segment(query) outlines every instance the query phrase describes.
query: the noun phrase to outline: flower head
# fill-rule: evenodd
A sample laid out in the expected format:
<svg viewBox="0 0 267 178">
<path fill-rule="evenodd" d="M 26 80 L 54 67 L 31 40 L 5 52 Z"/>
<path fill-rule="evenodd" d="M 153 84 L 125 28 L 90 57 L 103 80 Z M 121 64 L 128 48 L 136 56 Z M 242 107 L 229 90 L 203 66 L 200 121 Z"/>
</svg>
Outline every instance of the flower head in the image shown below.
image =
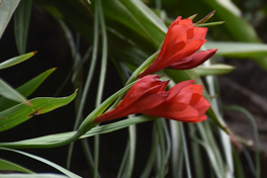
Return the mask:
<svg viewBox="0 0 267 178">
<path fill-rule="evenodd" d="M 212 50 L 196 52 L 206 41 L 205 37 L 208 29 L 201 27 L 194 27 L 191 19 L 189 18 L 181 20 L 180 16 L 170 25 L 164 41 L 160 53 L 156 59 L 145 71 L 138 75 L 139 78 L 149 74 L 154 73 L 160 70 L 165 68 L 178 69 L 188 69 L 193 68 L 201 64 L 211 57 L 218 49 L 212 49 Z"/>
<path fill-rule="evenodd" d="M 96 118 L 93 122 L 101 122 L 123 117 L 132 114 L 136 113 L 140 113 L 159 117 L 163 117 L 168 119 L 172 119 L 185 122 L 199 122 L 204 120 L 208 117 L 204 115 L 204 114 L 210 106 L 208 102 L 202 95 L 202 85 L 191 84 L 195 81 L 193 80 L 185 81 L 180 83 L 176 85 L 168 91 L 164 91 L 169 81 L 163 82 L 159 80 L 157 75 L 150 75 L 141 79 L 137 82 L 132 87 L 121 102 L 112 110 Z"/>
</svg>

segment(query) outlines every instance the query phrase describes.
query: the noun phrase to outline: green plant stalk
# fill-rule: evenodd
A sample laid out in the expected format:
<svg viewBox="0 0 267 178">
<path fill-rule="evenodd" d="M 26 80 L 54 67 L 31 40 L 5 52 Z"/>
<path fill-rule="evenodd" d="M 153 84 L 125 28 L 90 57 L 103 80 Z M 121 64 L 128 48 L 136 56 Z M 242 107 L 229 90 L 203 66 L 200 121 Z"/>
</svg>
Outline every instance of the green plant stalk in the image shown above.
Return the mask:
<svg viewBox="0 0 267 178">
<path fill-rule="evenodd" d="M 179 122 L 180 129 L 181 131 L 183 146 L 184 153 L 186 166 L 187 173 L 187 177 L 189 178 L 193 177 L 191 175 L 190 165 L 189 156 L 188 154 L 186 141 L 184 129 L 183 124 L 182 122 Z"/>
<path fill-rule="evenodd" d="M 153 137 L 152 140 L 153 140 L 152 144 L 151 149 L 148 160 L 144 169 L 144 170 L 141 175 L 140 178 L 145 178 L 149 177 L 149 175 L 153 167 L 155 160 L 157 152 L 158 145 L 159 143 L 159 139 L 157 135 L 156 137 L 155 131 L 156 133 L 155 123 L 153 129 L 153 135 L 152 133 Z"/>
<path fill-rule="evenodd" d="M 124 155 L 122 161 L 120 165 L 120 168 L 118 173 L 117 178 L 124 177 L 125 177 L 125 171 L 124 171 L 127 166 L 126 164 L 129 163 L 128 158 L 130 147 L 130 142 L 128 139 L 127 145 L 125 149 Z"/>
<path fill-rule="evenodd" d="M 251 113 L 244 108 L 240 106 L 232 105 L 230 106 L 224 107 L 224 109 L 229 110 L 233 110 L 238 111 L 246 115 L 249 120 L 251 123 L 253 130 L 254 137 L 255 139 L 255 155 L 256 171 L 256 177 L 259 178 L 260 178 L 261 168 L 260 164 L 260 160 L 259 143 L 259 139 L 257 125 L 254 118 Z"/>
<path fill-rule="evenodd" d="M 84 107 L 88 92 L 93 76 L 96 64 L 98 47 L 99 38 L 98 34 L 99 28 L 99 22 L 98 15 L 95 15 L 94 20 L 94 31 L 93 46 L 93 50 L 91 62 L 88 73 L 87 78 L 83 91 L 79 107 L 76 118 L 74 126 L 74 130 L 76 130 L 77 129 L 79 124 L 81 121 L 82 112 Z M 71 143 L 69 147 L 67 161 L 67 168 L 69 168 L 70 167 L 71 157 L 73 149 L 73 144 L 75 143 Z M 98 14 L 98 11 L 96 7 L 96 14 Z M 75 139 L 77 139 L 76 137 Z M 96 5 L 97 7 L 97 4 Z"/>
<path fill-rule="evenodd" d="M 220 129 L 219 130 L 219 134 L 221 139 L 223 150 L 224 155 L 227 163 L 227 166 L 229 169 L 230 170 L 226 172 L 230 175 L 233 175 L 234 171 L 233 161 L 231 147 L 230 139 L 229 135 L 228 135 Z M 215 77 L 213 76 L 207 76 L 206 79 L 208 85 L 209 91 L 211 96 L 215 96 L 217 94 L 215 90 L 215 85 L 214 81 Z M 224 126 L 225 125 L 226 125 L 219 111 L 218 103 L 217 98 L 210 98 L 210 100 L 212 107 L 214 110 L 214 111 L 220 119 Z M 210 60 L 209 60 L 204 63 L 204 66 L 210 66 L 211 64 Z M 218 158 L 219 156 L 219 152 L 217 156 Z M 203 46 L 202 48 L 204 48 Z M 217 150 L 216 148 L 215 150 Z"/>
<path fill-rule="evenodd" d="M 179 169 L 178 169 L 180 166 L 179 161 L 182 156 L 181 143 L 181 136 L 179 126 L 177 121 L 171 120 L 170 120 L 169 124 L 171 136 L 172 144 L 172 155 L 171 159 L 172 169 L 172 176 L 178 178 L 179 173 Z"/>
<path fill-rule="evenodd" d="M 131 125 L 129 128 L 129 141 L 130 145 L 129 160 L 128 170 L 127 173 L 128 171 L 127 177 L 129 178 L 131 177 L 134 165 L 135 156 L 136 140 L 136 125 Z M 128 116 L 131 117 L 133 116 Z"/>
<path fill-rule="evenodd" d="M 98 13 L 99 14 L 95 13 L 96 16 L 99 15 L 100 23 L 102 34 L 102 53 L 101 66 L 100 73 L 99 82 L 96 99 L 96 107 L 98 107 L 101 103 L 102 98 L 103 94 L 105 78 L 107 65 L 107 47 L 108 49 L 107 42 L 107 35 L 104 17 L 103 8 L 102 10 L 101 0 L 97 0 L 96 3 L 96 8 L 98 8 Z M 94 138 L 94 178 L 97 178 L 98 167 L 99 157 L 99 144 L 100 140 L 99 139 L 99 135 L 96 135 Z"/>
<path fill-rule="evenodd" d="M 157 175 L 156 177 L 163 178 L 165 177 L 165 164 L 164 166 L 165 152 L 166 148 L 165 143 L 164 133 L 161 121 L 162 118 L 158 119 L 156 119 L 155 122 L 157 130 L 157 133 L 155 134 L 158 134 L 159 142 L 159 146 L 158 144 L 160 151 L 160 156 L 158 156 L 158 160 Z"/>
<path fill-rule="evenodd" d="M 195 159 L 193 159 L 194 171 L 195 174 L 193 174 L 199 178 L 204 178 L 204 171 L 203 173 L 204 168 L 202 163 L 203 159 L 201 153 L 199 144 L 192 139 L 191 142 L 192 157 Z M 190 135 L 193 135 L 193 133 L 191 133 L 196 131 L 195 125 L 193 124 L 189 124 Z"/>
</svg>

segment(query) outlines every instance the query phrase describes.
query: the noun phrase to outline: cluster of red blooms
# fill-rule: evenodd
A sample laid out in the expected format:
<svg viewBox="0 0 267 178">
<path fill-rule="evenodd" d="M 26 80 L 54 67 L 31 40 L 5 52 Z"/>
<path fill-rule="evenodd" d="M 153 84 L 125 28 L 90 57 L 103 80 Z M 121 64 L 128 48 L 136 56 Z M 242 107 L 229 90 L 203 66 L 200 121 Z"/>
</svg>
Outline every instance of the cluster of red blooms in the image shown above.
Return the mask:
<svg viewBox="0 0 267 178">
<path fill-rule="evenodd" d="M 205 37 L 207 32 L 207 28 L 198 27 L 194 27 L 191 19 L 189 18 L 181 20 L 181 17 L 179 17 L 170 25 L 160 52 L 156 59 L 145 71 L 138 75 L 139 81 L 136 82 L 116 108 L 96 118 L 93 122 L 102 122 L 126 116 L 130 114 L 140 113 L 185 122 L 199 122 L 205 120 L 208 116 L 204 115 L 210 106 L 209 102 L 202 96 L 203 89 L 201 85 L 193 84 L 194 80 L 185 81 L 177 84 L 168 91 L 164 91 L 169 81 L 163 82 L 159 80 L 157 75 L 149 75 L 165 68 L 175 69 L 180 70 L 193 68 L 201 64 L 214 55 L 217 49 L 213 49 L 205 51 L 196 52 L 206 41 Z"/>
</svg>

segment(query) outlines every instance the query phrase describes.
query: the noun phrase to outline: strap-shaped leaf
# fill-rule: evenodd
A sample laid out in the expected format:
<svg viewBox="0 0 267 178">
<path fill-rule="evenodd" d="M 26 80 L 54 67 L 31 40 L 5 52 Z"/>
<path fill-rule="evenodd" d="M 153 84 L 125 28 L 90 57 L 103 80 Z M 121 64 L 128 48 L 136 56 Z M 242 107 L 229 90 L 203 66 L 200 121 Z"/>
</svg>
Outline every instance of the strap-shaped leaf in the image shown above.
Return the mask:
<svg viewBox="0 0 267 178">
<path fill-rule="evenodd" d="M 207 66 L 199 66 L 193 70 L 195 70 L 195 72 L 197 72 L 199 76 L 215 75 L 219 75 L 226 74 L 232 72 L 235 68 L 234 66 L 223 64 L 213 64 L 215 65 Z"/>
<path fill-rule="evenodd" d="M 0 40 L 1 38 L 3 33 L 6 27 L 9 22 L 9 21 L 12 16 L 12 15 L 14 12 L 20 1 L 21 0 L 3 0 L 1 1 L 0 12 Z"/>
<path fill-rule="evenodd" d="M 18 102 L 22 102 L 27 104 L 30 105 L 29 101 L 23 96 L 9 85 L 4 81 L 0 78 L 0 95 L 4 96 L 4 97 Z"/>
<path fill-rule="evenodd" d="M 68 176 L 72 178 L 81 178 L 81 177 L 60 166 L 48 160 L 38 156 L 31 154 L 21 151 L 8 148 L 6 148 L 0 147 L 0 150 L 4 150 L 14 152 L 28 157 L 34 159 L 50 166 L 54 168 Z M 30 177 L 29 175 L 28 177 Z"/>
<path fill-rule="evenodd" d="M 17 88 L 16 87 L 16 92 L 17 91 L 23 95 L 23 96 L 27 97 L 39 87 L 42 82 L 57 68 L 53 68 L 44 72 L 26 83 L 21 86 Z M 0 97 L 0 111 L 2 111 L 8 108 L 17 104 L 17 102 L 10 100 L 4 97 Z"/>
<path fill-rule="evenodd" d="M 0 170 L 6 170 L 15 171 L 27 173 L 34 173 L 28 169 L 25 168 L 21 166 L 6 160 L 2 159 L 0 159 Z"/>
<path fill-rule="evenodd" d="M 22 62 L 30 58 L 31 57 L 35 54 L 36 54 L 36 51 L 32 52 L 30 52 L 26 54 L 14 57 L 5 61 L 1 63 L 0 64 L 0 69 L 2 69 L 7 68 Z"/>
<path fill-rule="evenodd" d="M 43 114 L 65 105 L 72 101 L 75 97 L 76 96 L 76 92 L 73 93 L 73 94 L 67 97 L 59 98 L 48 98 L 50 97 L 37 98 L 30 100 L 31 104 L 32 105 L 19 104 L 10 108 L 0 112 L 0 132 L 3 131 L 10 129 L 26 121 L 34 116 L 41 114 Z"/>
<path fill-rule="evenodd" d="M 21 0 L 20 4 L 19 5 L 14 14 L 14 22 L 15 36 L 17 48 L 20 54 L 24 54 L 26 50 L 26 46 L 28 30 L 30 19 L 31 10 L 32 4 L 32 0 Z"/>
</svg>

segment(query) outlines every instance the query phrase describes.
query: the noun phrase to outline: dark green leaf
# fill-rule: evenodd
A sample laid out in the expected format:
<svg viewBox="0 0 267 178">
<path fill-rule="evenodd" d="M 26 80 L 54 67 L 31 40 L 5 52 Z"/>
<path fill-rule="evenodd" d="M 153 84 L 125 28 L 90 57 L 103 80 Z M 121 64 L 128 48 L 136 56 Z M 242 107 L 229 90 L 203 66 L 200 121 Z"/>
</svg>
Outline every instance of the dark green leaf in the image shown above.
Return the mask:
<svg viewBox="0 0 267 178">
<path fill-rule="evenodd" d="M 24 54 L 26 50 L 26 46 L 28 33 L 28 29 L 30 20 L 31 9 L 32 5 L 32 0 L 21 0 L 20 4 L 18 5 L 17 9 L 14 14 L 14 21 L 15 37 L 18 51 L 20 54 Z"/>
<path fill-rule="evenodd" d="M 17 91 L 23 95 L 23 96 L 27 97 L 38 88 L 41 83 L 57 68 L 53 68 L 49 70 L 48 70 L 45 72 L 44 72 L 33 79 L 29 81 L 21 86 L 17 88 L 16 87 L 16 92 Z M 0 97 L 0 111 L 2 111 L 8 108 L 17 104 L 17 102 L 15 102 L 6 98 L 2 97 Z"/>
<path fill-rule="evenodd" d="M 34 116 L 41 114 L 43 114 L 65 105 L 72 101 L 75 97 L 76 96 L 76 92 L 71 95 L 67 97 L 61 98 L 50 98 L 46 97 L 42 98 L 37 98 L 30 100 L 31 104 L 32 105 L 19 104 L 12 107 L 1 112 L 0 113 L 0 132 L 3 131 L 10 129 L 26 121 Z"/>
<path fill-rule="evenodd" d="M 33 172 L 23 167 L 21 167 L 21 166 L 14 163 L 10 162 L 6 160 L 0 159 L 0 170 L 4 170 L 7 171 L 5 170 L 14 171 L 29 173 L 33 173 Z M 0 176 L 1 178 L 1 173 Z"/>
</svg>

